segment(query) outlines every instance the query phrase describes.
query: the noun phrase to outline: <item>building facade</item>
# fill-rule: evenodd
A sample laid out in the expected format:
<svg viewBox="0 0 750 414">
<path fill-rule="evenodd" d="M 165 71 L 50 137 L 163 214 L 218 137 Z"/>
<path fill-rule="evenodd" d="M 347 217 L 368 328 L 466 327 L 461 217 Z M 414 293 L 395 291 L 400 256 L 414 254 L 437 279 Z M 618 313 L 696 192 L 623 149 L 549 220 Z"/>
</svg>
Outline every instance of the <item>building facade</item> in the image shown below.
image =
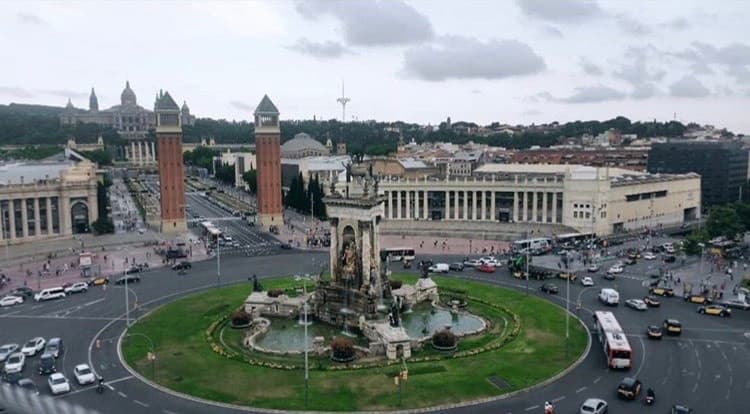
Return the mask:
<svg viewBox="0 0 750 414">
<path fill-rule="evenodd" d="M 180 109 L 167 91 L 166 93 L 160 95 L 155 106 L 157 123 L 156 128 L 159 156 L 160 200 L 161 222 L 161 233 L 183 233 L 187 231 L 185 216 L 185 198 L 181 119 L 180 114 Z"/>
<path fill-rule="evenodd" d="M 748 181 L 748 149 L 743 149 L 740 143 L 711 141 L 673 140 L 668 142 L 653 144 L 648 159 L 648 172 L 653 173 L 684 173 L 693 172 L 699 174 L 702 180 L 702 198 L 704 206 L 708 206 L 738 201 L 740 196 L 740 187 Z"/>
<path fill-rule="evenodd" d="M 420 179 L 386 178 L 380 182 L 379 190 L 385 199 L 385 218 L 389 220 L 448 221 L 476 221 L 508 223 L 524 223 L 564 225 L 577 230 L 603 235 L 638 229 L 677 225 L 700 218 L 700 177 L 696 174 L 672 175 L 653 175 L 618 169 L 563 165 L 487 164 L 478 169 L 474 177 L 454 179 Z"/>
<path fill-rule="evenodd" d="M 256 109 L 254 114 L 255 120 L 255 137 L 257 168 L 257 204 L 259 220 L 263 227 L 274 225 L 283 226 L 280 151 L 280 136 L 279 111 L 267 95 L 265 95 Z"/>
<path fill-rule="evenodd" d="M 90 231 L 90 224 L 98 219 L 97 181 L 95 164 L 88 161 L 75 162 L 67 161 L 41 162 L 19 163 L 0 165 L 0 242 L 14 244 L 67 236 Z"/>
</svg>

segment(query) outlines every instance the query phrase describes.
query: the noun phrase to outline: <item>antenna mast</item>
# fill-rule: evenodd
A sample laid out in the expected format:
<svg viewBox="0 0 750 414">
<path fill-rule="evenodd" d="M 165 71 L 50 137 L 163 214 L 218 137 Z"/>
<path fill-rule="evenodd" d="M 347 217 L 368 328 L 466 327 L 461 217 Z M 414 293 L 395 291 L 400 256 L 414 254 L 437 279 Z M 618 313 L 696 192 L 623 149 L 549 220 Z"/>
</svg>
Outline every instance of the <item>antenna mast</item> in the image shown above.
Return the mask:
<svg viewBox="0 0 750 414">
<path fill-rule="evenodd" d="M 346 122 L 345 113 L 346 105 L 351 99 L 347 97 L 346 97 L 345 93 L 344 84 L 342 81 L 342 92 L 341 97 L 337 98 L 337 102 L 341 104 L 342 108 L 342 122 L 344 123 Z"/>
</svg>

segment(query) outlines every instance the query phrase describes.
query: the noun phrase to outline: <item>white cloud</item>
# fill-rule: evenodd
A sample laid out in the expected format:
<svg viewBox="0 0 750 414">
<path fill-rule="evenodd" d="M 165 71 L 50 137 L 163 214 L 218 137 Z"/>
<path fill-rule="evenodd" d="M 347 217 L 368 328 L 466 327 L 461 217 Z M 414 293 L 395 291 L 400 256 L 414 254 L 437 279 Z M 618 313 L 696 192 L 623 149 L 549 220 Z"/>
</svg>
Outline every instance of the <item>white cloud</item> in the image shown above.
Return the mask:
<svg viewBox="0 0 750 414">
<path fill-rule="evenodd" d="M 602 76 L 603 72 L 602 68 L 598 65 L 592 62 L 584 57 L 579 57 L 579 64 L 586 74 L 593 76 Z"/>
<path fill-rule="evenodd" d="M 318 58 L 323 59 L 327 59 L 338 58 L 351 52 L 345 47 L 337 42 L 331 41 L 317 42 L 311 41 L 305 38 L 299 38 L 295 44 L 288 47 L 291 50 Z"/>
<path fill-rule="evenodd" d="M 531 49 L 527 44 L 514 40 L 490 40 L 485 42 L 472 38 L 457 36 L 446 36 L 441 38 L 433 45 L 415 46 L 404 53 L 404 71 L 407 76 L 430 81 L 440 81 L 448 79 L 500 79 L 515 76 L 526 75 L 541 72 L 546 66 L 543 58 Z"/>
<path fill-rule="evenodd" d="M 240 101 L 235 100 L 230 102 L 230 105 L 235 108 L 239 109 L 243 111 L 252 111 L 256 110 L 254 105 L 250 105 L 241 101 Z"/>
<path fill-rule="evenodd" d="M 624 93 L 607 86 L 599 85 L 593 86 L 577 87 L 572 95 L 563 98 L 557 99 L 557 101 L 567 103 L 572 103 L 576 104 L 581 103 L 591 103 L 615 100 L 622 100 L 626 96 Z"/>
<path fill-rule="evenodd" d="M 603 12 L 595 0 L 517 0 L 518 5 L 524 13 L 531 17 L 554 22 L 566 23 L 583 21 L 603 15 Z"/>
<path fill-rule="evenodd" d="M 22 23 L 34 25 L 43 25 L 44 21 L 37 15 L 32 13 L 26 12 L 19 12 L 17 15 L 18 18 Z"/>
<path fill-rule="evenodd" d="M 710 92 L 695 76 L 687 75 L 670 85 L 670 94 L 675 97 L 688 98 L 700 98 L 708 96 Z"/>
<path fill-rule="evenodd" d="M 18 98 L 29 98 L 35 96 L 32 92 L 24 88 L 13 86 L 0 86 L 0 95 L 6 95 Z"/>
</svg>

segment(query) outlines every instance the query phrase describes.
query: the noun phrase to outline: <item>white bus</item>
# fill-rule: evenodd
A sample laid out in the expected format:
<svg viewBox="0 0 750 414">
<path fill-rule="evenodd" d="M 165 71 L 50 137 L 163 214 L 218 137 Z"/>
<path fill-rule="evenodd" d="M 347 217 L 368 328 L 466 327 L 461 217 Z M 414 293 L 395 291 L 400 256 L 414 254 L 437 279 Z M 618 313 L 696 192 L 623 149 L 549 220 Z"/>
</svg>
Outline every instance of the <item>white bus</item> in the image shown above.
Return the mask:
<svg viewBox="0 0 750 414">
<path fill-rule="evenodd" d="M 381 260 L 385 260 L 388 256 L 390 261 L 411 261 L 415 260 L 415 251 L 413 248 L 401 247 L 396 247 L 394 248 L 385 248 L 380 250 Z"/>
<path fill-rule="evenodd" d="M 527 252 L 532 253 L 537 252 L 541 252 L 545 253 L 551 250 L 551 239 L 547 238 L 534 238 L 530 239 L 526 239 L 514 241 L 511 248 L 513 253 L 525 253 Z"/>
<path fill-rule="evenodd" d="M 612 312 L 604 311 L 594 311 L 595 330 L 598 336 L 607 360 L 608 368 L 629 369 L 632 365 L 632 350 L 626 336 Z"/>
<path fill-rule="evenodd" d="M 554 237 L 556 245 L 567 245 L 572 246 L 590 240 L 597 238 L 594 233 L 568 233 L 566 234 L 559 234 Z"/>
</svg>

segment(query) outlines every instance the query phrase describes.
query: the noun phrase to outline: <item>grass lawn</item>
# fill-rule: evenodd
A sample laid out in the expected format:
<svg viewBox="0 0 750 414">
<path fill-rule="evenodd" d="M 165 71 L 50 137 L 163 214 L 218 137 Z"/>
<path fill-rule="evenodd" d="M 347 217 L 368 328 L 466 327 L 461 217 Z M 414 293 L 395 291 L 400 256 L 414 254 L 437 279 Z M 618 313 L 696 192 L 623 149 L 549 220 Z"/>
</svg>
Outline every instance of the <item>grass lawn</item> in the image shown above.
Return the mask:
<svg viewBox="0 0 750 414">
<path fill-rule="evenodd" d="M 394 366 L 340 371 L 310 370 L 309 409 L 336 411 L 369 410 L 424 407 L 497 395 L 535 384 L 561 371 L 581 355 L 586 345 L 586 333 L 578 323 L 572 323 L 568 357 L 564 345 L 565 318 L 563 310 L 533 295 L 528 297 L 515 291 L 457 279 L 433 277 L 437 284 L 442 287 L 466 290 L 469 296 L 502 305 L 521 316 L 521 331 L 518 337 L 501 348 L 469 357 L 408 364 L 409 374 L 399 407 L 398 389 L 392 377 L 398 368 Z M 205 332 L 210 324 L 239 306 L 249 293 L 250 285 L 243 284 L 196 294 L 166 305 L 131 327 L 130 332 L 146 334 L 154 341 L 156 358 L 154 376 L 150 362 L 146 361 L 147 341 L 137 336 L 126 338 L 123 345 L 123 353 L 127 362 L 144 376 L 177 391 L 223 402 L 277 409 L 304 409 L 304 374 L 302 370 L 282 370 L 261 367 L 228 359 L 213 352 L 205 339 Z M 263 281 L 264 288 L 291 288 L 299 284 L 288 278 Z M 464 340 L 467 344 L 474 340 L 479 346 L 492 339 L 489 335 Z M 501 389 L 492 384 L 488 379 L 495 376 L 509 384 Z M 403 281 L 414 281 L 412 276 L 400 276 Z"/>
</svg>

